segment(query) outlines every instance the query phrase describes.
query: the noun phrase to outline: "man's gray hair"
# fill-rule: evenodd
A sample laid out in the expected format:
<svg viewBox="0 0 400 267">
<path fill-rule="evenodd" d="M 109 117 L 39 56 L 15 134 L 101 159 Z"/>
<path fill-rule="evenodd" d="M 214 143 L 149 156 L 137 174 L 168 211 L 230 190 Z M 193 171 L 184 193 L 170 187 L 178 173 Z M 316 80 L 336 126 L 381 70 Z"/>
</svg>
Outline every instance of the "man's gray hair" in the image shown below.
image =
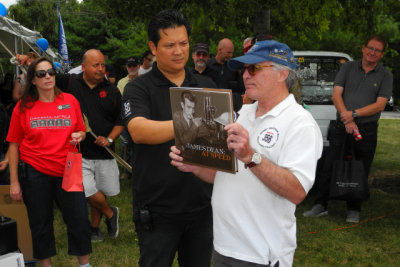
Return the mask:
<svg viewBox="0 0 400 267">
<path fill-rule="evenodd" d="M 289 70 L 289 72 L 288 76 L 285 81 L 287 86 L 288 90 L 292 90 L 291 89 L 294 85 L 296 81 L 297 77 L 296 71 L 284 65 L 278 63 L 272 62 L 271 61 L 271 65 L 273 65 L 276 70 Z"/>
<path fill-rule="evenodd" d="M 247 37 L 243 42 L 243 48 L 245 48 L 245 44 L 249 41 L 253 40 L 253 37 Z"/>
</svg>

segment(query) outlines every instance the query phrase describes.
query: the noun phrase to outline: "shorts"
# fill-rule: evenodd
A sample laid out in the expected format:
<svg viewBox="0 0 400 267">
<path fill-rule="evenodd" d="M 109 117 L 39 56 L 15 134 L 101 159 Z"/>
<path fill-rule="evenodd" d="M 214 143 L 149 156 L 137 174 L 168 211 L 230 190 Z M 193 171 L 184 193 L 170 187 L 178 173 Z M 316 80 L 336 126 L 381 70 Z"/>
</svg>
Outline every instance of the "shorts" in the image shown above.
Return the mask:
<svg viewBox="0 0 400 267">
<path fill-rule="evenodd" d="M 86 197 L 89 197 L 100 191 L 107 196 L 114 196 L 120 193 L 119 175 L 119 170 L 115 159 L 109 159 L 95 160 L 82 158 L 82 162 L 83 184 Z"/>
</svg>

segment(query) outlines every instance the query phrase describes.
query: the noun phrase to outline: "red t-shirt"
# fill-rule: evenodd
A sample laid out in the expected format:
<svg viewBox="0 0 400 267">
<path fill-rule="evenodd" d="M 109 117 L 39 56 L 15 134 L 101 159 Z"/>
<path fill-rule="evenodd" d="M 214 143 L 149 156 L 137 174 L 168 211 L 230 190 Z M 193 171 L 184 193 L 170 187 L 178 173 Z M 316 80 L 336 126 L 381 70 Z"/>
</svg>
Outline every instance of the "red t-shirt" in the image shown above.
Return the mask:
<svg viewBox="0 0 400 267">
<path fill-rule="evenodd" d="M 12 114 L 7 140 L 8 142 L 19 143 L 20 159 L 29 164 L 38 171 L 48 175 L 60 177 L 63 176 L 67 154 L 70 148 L 71 133 L 78 131 L 85 131 L 85 128 L 79 103 L 73 95 L 66 93 L 62 93 L 56 97 L 54 102 L 48 103 L 37 100 L 31 109 L 25 108 L 21 114 L 20 109 L 20 100 L 16 105 Z"/>
</svg>

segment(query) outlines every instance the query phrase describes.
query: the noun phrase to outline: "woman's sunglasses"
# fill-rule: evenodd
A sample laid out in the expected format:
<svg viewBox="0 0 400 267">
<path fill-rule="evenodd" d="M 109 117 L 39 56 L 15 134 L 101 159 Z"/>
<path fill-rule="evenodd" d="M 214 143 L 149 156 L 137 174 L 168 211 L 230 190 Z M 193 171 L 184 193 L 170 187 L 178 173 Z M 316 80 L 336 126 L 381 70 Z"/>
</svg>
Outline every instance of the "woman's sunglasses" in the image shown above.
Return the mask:
<svg viewBox="0 0 400 267">
<path fill-rule="evenodd" d="M 247 70 L 251 76 L 254 76 L 255 75 L 257 71 L 261 70 L 263 68 L 274 67 L 274 65 L 248 65 L 243 67 L 243 73 Z"/>
<path fill-rule="evenodd" d="M 56 71 L 52 68 L 48 69 L 47 71 L 45 70 L 40 70 L 35 72 L 35 76 L 39 78 L 41 78 L 45 77 L 48 72 L 49 76 L 54 76 L 56 73 Z"/>
</svg>

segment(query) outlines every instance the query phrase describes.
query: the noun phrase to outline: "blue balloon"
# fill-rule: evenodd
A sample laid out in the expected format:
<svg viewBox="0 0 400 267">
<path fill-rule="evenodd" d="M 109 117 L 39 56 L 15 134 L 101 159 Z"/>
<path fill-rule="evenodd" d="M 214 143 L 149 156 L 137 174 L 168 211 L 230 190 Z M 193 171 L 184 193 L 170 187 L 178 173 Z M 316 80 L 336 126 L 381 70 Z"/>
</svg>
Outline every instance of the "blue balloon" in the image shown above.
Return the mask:
<svg viewBox="0 0 400 267">
<path fill-rule="evenodd" d="M 58 62 L 54 62 L 53 65 L 54 69 L 58 70 L 62 70 L 62 67 L 60 63 Z"/>
<path fill-rule="evenodd" d="M 7 10 L 5 6 L 1 3 L 0 4 L 0 14 L 3 18 L 4 17 L 7 15 Z"/>
<path fill-rule="evenodd" d="M 41 53 L 45 52 L 47 50 L 48 46 L 48 42 L 45 38 L 41 38 L 37 40 L 36 43 L 36 44 L 40 50 Z"/>
</svg>

